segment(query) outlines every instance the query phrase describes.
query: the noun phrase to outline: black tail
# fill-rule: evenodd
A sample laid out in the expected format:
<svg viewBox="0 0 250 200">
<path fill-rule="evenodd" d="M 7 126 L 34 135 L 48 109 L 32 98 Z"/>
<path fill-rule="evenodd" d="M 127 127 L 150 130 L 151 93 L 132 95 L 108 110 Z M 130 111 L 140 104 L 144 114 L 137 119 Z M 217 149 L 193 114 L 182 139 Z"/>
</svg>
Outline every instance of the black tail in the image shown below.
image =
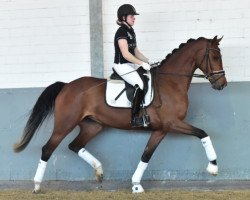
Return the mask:
<svg viewBox="0 0 250 200">
<path fill-rule="evenodd" d="M 63 87 L 66 83 L 60 82 L 56 82 L 45 89 L 39 97 L 36 103 L 33 108 L 30 116 L 27 122 L 21 139 L 19 143 L 14 144 L 14 150 L 15 152 L 19 152 L 26 148 L 26 147 L 32 138 L 37 129 L 39 128 L 47 116 L 53 111 L 56 97 L 60 92 Z"/>
</svg>

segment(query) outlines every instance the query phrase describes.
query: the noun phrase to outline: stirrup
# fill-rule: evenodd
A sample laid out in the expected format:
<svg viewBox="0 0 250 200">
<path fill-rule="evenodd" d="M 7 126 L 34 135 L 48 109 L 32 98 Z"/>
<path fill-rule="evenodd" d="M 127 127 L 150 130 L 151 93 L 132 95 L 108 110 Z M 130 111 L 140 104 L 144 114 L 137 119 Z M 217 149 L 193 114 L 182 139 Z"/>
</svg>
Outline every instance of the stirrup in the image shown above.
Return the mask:
<svg viewBox="0 0 250 200">
<path fill-rule="evenodd" d="M 131 121 L 131 126 L 134 127 L 144 127 L 144 121 L 143 117 L 134 117 Z"/>
<path fill-rule="evenodd" d="M 145 114 L 141 117 L 143 117 L 143 125 L 144 127 L 148 127 L 150 124 L 150 118 L 148 114 Z"/>
<path fill-rule="evenodd" d="M 148 127 L 150 124 L 150 120 L 149 115 L 145 114 L 147 115 L 143 115 L 142 117 L 134 117 L 131 121 L 132 128 L 133 127 Z"/>
<path fill-rule="evenodd" d="M 150 119 L 149 115 L 148 115 L 146 110 L 145 107 L 142 107 L 143 116 L 142 114 L 143 119 L 144 127 L 148 127 L 150 124 Z"/>
</svg>

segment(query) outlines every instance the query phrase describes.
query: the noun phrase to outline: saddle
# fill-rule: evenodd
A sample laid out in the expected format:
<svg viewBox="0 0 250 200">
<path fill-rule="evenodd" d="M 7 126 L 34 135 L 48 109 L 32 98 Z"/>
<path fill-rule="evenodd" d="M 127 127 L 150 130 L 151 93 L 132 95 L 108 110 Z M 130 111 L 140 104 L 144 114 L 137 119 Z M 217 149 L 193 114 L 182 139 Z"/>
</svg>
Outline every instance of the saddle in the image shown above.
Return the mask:
<svg viewBox="0 0 250 200">
<path fill-rule="evenodd" d="M 106 103 L 110 106 L 120 108 L 131 108 L 131 103 L 133 100 L 135 89 L 132 85 L 129 84 L 121 78 L 119 74 L 118 75 L 114 69 L 113 68 L 113 72 L 110 77 L 110 78 L 107 82 L 105 100 L 106 98 Z M 149 105 L 153 99 L 152 79 L 151 74 L 148 70 L 148 72 L 141 67 L 136 70 L 142 79 L 144 84 L 144 90 L 145 96 L 143 106 L 145 107 Z"/>
</svg>

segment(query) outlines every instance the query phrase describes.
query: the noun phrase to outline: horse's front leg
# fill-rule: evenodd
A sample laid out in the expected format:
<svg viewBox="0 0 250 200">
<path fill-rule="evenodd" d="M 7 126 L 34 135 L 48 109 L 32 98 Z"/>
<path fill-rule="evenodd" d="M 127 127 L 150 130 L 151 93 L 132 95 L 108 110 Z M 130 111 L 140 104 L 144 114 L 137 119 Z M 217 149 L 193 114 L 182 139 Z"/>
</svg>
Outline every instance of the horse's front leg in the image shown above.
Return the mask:
<svg viewBox="0 0 250 200">
<path fill-rule="evenodd" d="M 207 157 L 209 161 L 207 168 L 207 170 L 210 174 L 214 175 L 217 175 L 218 173 L 218 168 L 216 158 L 217 160 L 217 156 L 213 146 L 210 138 L 205 131 L 190 125 L 182 121 L 176 121 L 171 128 L 171 132 L 175 132 L 182 133 L 188 135 L 192 135 L 198 137 L 201 141 L 206 153 Z"/>
<path fill-rule="evenodd" d="M 139 193 L 144 192 L 144 190 L 140 183 L 144 172 L 146 169 L 148 165 L 148 163 L 155 150 L 159 144 L 166 134 L 161 130 L 157 130 L 159 131 L 153 131 L 147 144 L 143 154 L 135 172 L 134 173 L 132 177 L 132 185 L 133 183 L 132 192 L 135 193 Z"/>
</svg>

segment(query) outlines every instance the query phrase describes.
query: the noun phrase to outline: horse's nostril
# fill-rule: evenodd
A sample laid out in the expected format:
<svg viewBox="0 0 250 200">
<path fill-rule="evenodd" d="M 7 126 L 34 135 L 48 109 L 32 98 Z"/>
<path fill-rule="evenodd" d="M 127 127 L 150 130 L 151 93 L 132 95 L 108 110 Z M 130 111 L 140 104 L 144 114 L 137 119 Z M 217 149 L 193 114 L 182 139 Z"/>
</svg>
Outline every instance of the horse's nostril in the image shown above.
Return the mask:
<svg viewBox="0 0 250 200">
<path fill-rule="evenodd" d="M 226 86 L 226 84 L 222 84 L 224 85 L 221 85 L 220 90 L 224 89 Z"/>
</svg>

